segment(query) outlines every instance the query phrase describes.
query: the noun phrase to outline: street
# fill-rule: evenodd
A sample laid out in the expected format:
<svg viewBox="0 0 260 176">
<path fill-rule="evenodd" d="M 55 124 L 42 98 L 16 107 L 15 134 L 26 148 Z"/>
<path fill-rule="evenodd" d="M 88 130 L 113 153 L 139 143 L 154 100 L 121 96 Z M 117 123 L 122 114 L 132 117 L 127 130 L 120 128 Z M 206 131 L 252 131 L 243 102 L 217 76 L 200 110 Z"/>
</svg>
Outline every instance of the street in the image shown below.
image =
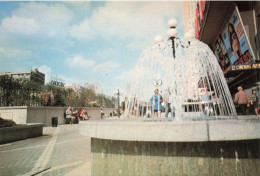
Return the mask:
<svg viewBox="0 0 260 176">
<path fill-rule="evenodd" d="M 72 125 L 61 125 L 57 127 L 43 127 L 43 136 L 1 145 L 0 146 L 0 176 L 13 176 L 18 175 L 22 176 L 29 175 L 58 176 L 56 175 L 77 176 L 82 175 L 86 176 L 91 175 L 90 164 L 90 138 L 79 134 L 79 128 L 81 124 L 76 124 Z"/>
</svg>

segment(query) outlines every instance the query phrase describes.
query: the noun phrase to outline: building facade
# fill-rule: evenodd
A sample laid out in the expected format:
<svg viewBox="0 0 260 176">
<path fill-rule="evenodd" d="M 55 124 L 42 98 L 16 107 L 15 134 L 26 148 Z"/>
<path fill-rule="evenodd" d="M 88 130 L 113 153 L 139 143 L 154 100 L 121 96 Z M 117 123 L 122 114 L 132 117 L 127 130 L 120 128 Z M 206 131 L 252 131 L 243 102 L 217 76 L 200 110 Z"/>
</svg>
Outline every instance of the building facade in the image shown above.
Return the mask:
<svg viewBox="0 0 260 176">
<path fill-rule="evenodd" d="M 260 74 L 259 70 L 260 66 L 259 61 L 259 36 L 260 14 L 260 2 L 254 1 L 198 1 L 197 3 L 195 17 L 195 37 L 208 45 L 212 50 L 219 62 L 220 66 L 223 71 L 232 96 L 237 92 L 237 87 L 241 86 L 245 89 L 249 90 L 253 88 L 259 89 Z"/>
<path fill-rule="evenodd" d="M 184 24 L 184 30 L 185 34 L 190 33 L 191 33 L 193 37 L 195 34 L 195 16 L 197 4 L 197 0 L 193 0 L 189 1 L 183 1 L 183 8 Z"/>
<path fill-rule="evenodd" d="M 36 69 L 26 72 L 10 72 L 0 73 L 0 76 L 4 75 L 8 75 L 14 78 L 15 79 L 25 79 L 33 81 L 40 84 L 40 85 L 44 85 L 45 83 L 45 74 L 38 71 L 37 67 Z"/>
</svg>

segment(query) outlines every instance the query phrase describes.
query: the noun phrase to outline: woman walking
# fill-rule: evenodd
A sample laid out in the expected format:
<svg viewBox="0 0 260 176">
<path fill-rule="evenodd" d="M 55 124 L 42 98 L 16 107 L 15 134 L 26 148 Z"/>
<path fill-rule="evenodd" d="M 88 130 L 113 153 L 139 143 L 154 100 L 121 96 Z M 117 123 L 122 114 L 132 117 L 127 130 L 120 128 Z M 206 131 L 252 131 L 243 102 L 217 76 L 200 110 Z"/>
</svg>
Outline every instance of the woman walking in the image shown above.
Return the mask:
<svg viewBox="0 0 260 176">
<path fill-rule="evenodd" d="M 252 95 L 250 96 L 250 100 L 251 104 L 253 107 L 256 115 L 258 115 L 259 100 L 259 99 L 256 95 L 256 90 L 252 90 Z"/>
</svg>

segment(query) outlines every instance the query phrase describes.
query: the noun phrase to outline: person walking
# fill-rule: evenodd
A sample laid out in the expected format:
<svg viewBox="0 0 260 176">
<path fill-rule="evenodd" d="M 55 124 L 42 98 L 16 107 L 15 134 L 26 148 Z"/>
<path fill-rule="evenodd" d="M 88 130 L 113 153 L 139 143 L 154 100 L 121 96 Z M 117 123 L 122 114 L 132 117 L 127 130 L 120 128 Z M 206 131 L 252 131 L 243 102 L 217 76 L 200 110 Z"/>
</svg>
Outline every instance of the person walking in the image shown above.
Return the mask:
<svg viewBox="0 0 260 176">
<path fill-rule="evenodd" d="M 128 117 L 129 119 L 129 112 L 128 105 L 129 107 L 128 97 L 125 97 L 125 99 L 122 103 L 122 109 L 124 113 L 124 117 Z"/>
<path fill-rule="evenodd" d="M 155 115 L 155 117 L 158 117 L 158 111 L 159 113 L 159 117 L 161 117 L 162 105 L 161 103 L 163 102 L 163 98 L 160 94 L 159 96 L 159 90 L 157 89 L 154 90 L 155 94 L 151 97 L 150 102 L 153 106 L 154 111 Z"/>
<path fill-rule="evenodd" d="M 255 113 L 255 115 L 258 115 L 259 101 L 259 99 L 256 94 L 256 90 L 252 90 L 252 95 L 250 97 L 250 102 L 254 109 Z"/>
<path fill-rule="evenodd" d="M 71 106 L 68 106 L 67 110 L 66 111 L 66 123 L 68 123 L 72 124 L 73 119 L 72 114 L 72 110 Z"/>
<path fill-rule="evenodd" d="M 168 88 L 164 95 L 164 98 L 163 96 L 165 103 L 165 116 L 167 119 L 169 112 L 170 110 L 171 112 L 171 116 L 174 117 L 174 115 L 173 106 L 171 105 L 172 101 L 172 96 L 170 88 Z"/>
<path fill-rule="evenodd" d="M 235 99 L 234 102 L 237 103 L 238 103 L 238 107 L 242 112 L 243 115 L 247 115 L 246 108 L 249 107 L 249 97 L 247 93 L 242 90 L 244 89 L 240 86 L 238 87 L 238 91 L 235 95 Z"/>
</svg>

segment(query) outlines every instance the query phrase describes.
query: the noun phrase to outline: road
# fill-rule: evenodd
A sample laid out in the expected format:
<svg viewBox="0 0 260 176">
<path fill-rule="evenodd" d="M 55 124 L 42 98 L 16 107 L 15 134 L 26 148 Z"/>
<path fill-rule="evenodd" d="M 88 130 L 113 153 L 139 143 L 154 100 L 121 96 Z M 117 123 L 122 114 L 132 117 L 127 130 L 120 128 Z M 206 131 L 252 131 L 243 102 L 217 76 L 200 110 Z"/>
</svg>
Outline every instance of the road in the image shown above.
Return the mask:
<svg viewBox="0 0 260 176">
<path fill-rule="evenodd" d="M 90 138 L 80 134 L 79 130 L 80 126 L 85 124 L 81 124 L 65 125 L 60 125 L 57 127 L 44 127 L 43 132 L 43 136 L 15 142 L 6 144 L 0 145 L 0 176 L 17 176 L 15 175 L 24 176 L 30 175 L 55 176 L 61 175 L 72 176 L 81 176 L 79 175 L 89 176 L 91 175 L 90 162 L 91 155 L 90 152 Z"/>
</svg>

